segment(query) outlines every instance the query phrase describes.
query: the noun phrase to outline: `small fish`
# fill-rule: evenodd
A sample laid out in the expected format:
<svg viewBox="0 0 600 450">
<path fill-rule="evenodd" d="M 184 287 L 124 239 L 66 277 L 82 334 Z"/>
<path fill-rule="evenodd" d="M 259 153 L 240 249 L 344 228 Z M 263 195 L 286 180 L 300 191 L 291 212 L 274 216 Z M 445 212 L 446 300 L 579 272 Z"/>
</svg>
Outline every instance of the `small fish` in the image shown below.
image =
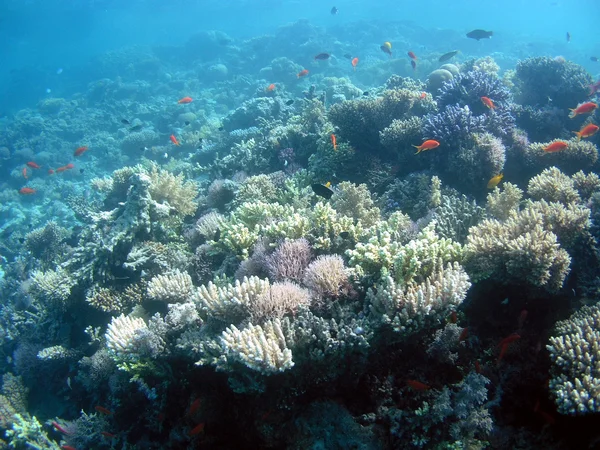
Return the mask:
<svg viewBox="0 0 600 450">
<path fill-rule="evenodd" d="M 56 172 L 52 169 L 49 169 L 48 171 L 48 175 L 52 175 Z"/>
<path fill-rule="evenodd" d="M 97 405 L 94 409 L 98 412 L 105 415 L 113 415 L 113 412 L 104 407 Z"/>
<path fill-rule="evenodd" d="M 411 66 L 414 72 L 415 69 L 416 71 L 416 62 L 415 60 L 411 60 Z"/>
<path fill-rule="evenodd" d="M 590 123 L 582 128 L 579 132 L 574 132 L 577 136 L 578 141 L 582 138 L 587 138 L 592 136 L 599 130 L 598 126 L 592 123 Z"/>
<path fill-rule="evenodd" d="M 130 121 L 124 118 L 122 120 L 121 118 L 121 123 L 125 125 L 130 125 Z"/>
<path fill-rule="evenodd" d="M 458 319 L 457 314 L 457 313 L 455 310 L 451 312 L 449 317 L 448 318 L 448 322 L 454 324 L 456 324 Z"/>
<path fill-rule="evenodd" d="M 26 179 L 28 179 L 27 168 L 28 167 L 23 167 L 22 172 L 23 177 Z"/>
<path fill-rule="evenodd" d="M 173 135 L 171 135 L 170 138 L 171 141 L 174 145 L 179 146 L 180 146 L 180 144 L 176 137 Z"/>
<path fill-rule="evenodd" d="M 331 137 L 331 141 L 333 146 L 334 151 L 337 151 L 337 147 L 336 138 L 335 134 L 332 133 L 330 137 Z"/>
<path fill-rule="evenodd" d="M 383 43 L 383 47 L 384 46 L 389 49 L 391 50 L 392 49 L 392 45 L 391 42 L 387 41 Z"/>
<path fill-rule="evenodd" d="M 587 102 L 577 106 L 574 110 L 570 108 L 571 113 L 570 113 L 569 117 L 572 118 L 576 117 L 577 115 L 591 113 L 596 109 L 598 105 L 596 103 L 592 102 Z"/>
<path fill-rule="evenodd" d="M 75 157 L 79 157 L 80 156 L 87 151 L 88 151 L 88 147 L 86 146 L 81 146 L 75 150 L 74 155 Z"/>
<path fill-rule="evenodd" d="M 184 123 L 186 126 L 190 125 L 190 122 L 189 121 L 185 121 Z"/>
<path fill-rule="evenodd" d="M 370 92 L 368 91 L 364 91 L 362 95 L 365 96 L 369 96 L 370 94 Z"/>
<path fill-rule="evenodd" d="M 304 69 L 297 74 L 297 78 L 301 78 L 307 76 L 309 73 L 310 72 L 306 69 Z"/>
<path fill-rule="evenodd" d="M 190 430 L 188 433 L 189 437 L 194 436 L 200 433 L 204 430 L 205 425 L 204 423 L 200 423 Z"/>
<path fill-rule="evenodd" d="M 571 35 L 569 31 L 568 33 L 567 31 L 566 36 L 567 43 L 570 43 L 571 41 Z"/>
<path fill-rule="evenodd" d="M 518 320 L 518 329 L 521 330 L 526 320 L 528 315 L 528 311 L 525 309 L 523 309 L 520 313 Z"/>
<path fill-rule="evenodd" d="M 294 100 L 292 99 L 291 99 L 287 101 L 286 100 L 285 105 L 290 106 L 294 104 Z"/>
<path fill-rule="evenodd" d="M 319 53 L 313 58 L 316 60 L 326 60 L 330 58 L 330 54 L 326 53 Z"/>
<path fill-rule="evenodd" d="M 408 51 L 408 55 L 411 59 L 416 61 L 418 59 L 415 53 L 411 51 Z"/>
<path fill-rule="evenodd" d="M 33 169 L 40 169 L 41 167 L 36 163 L 32 161 L 30 161 L 26 163 L 27 166 Z"/>
<path fill-rule="evenodd" d="M 80 170 L 80 174 L 83 174 L 85 170 L 82 168 Z"/>
<path fill-rule="evenodd" d="M 188 411 L 187 415 L 190 416 L 194 414 L 199 408 L 201 404 L 201 398 L 197 398 L 197 399 L 193 401 Z"/>
<path fill-rule="evenodd" d="M 130 128 L 129 129 L 130 132 L 135 132 L 140 131 L 143 127 L 143 125 L 141 123 Z"/>
<path fill-rule="evenodd" d="M 599 60 L 599 58 L 595 56 L 591 56 L 590 59 L 593 62 L 598 62 Z"/>
<path fill-rule="evenodd" d="M 224 131 L 224 126 L 220 126 L 219 128 L 218 126 L 218 131 Z"/>
<path fill-rule="evenodd" d="M 440 62 L 444 62 L 449 60 L 459 53 L 459 52 L 460 51 L 456 50 L 454 51 L 453 51 L 446 53 L 439 57 L 438 61 Z"/>
<path fill-rule="evenodd" d="M 334 191 L 330 189 L 330 188 L 322 184 L 312 184 L 311 187 L 314 193 L 326 199 L 330 199 L 333 195 Z"/>
<path fill-rule="evenodd" d="M 21 195 L 31 195 L 36 193 L 36 190 L 32 188 L 26 187 L 24 187 L 20 189 L 19 192 Z"/>
<path fill-rule="evenodd" d="M 494 109 L 496 108 L 493 102 L 490 98 L 483 96 L 480 99 L 485 106 L 490 109 Z"/>
<path fill-rule="evenodd" d="M 74 168 L 74 165 L 71 163 L 70 163 L 66 165 L 58 168 L 56 170 L 57 173 L 60 173 Z"/>
<path fill-rule="evenodd" d="M 192 102 L 194 100 L 191 97 L 187 96 L 186 96 L 177 101 L 178 104 L 188 104 Z"/>
<path fill-rule="evenodd" d="M 426 92 L 422 92 L 420 95 L 420 99 L 425 99 L 427 95 L 427 93 Z"/>
<path fill-rule="evenodd" d="M 391 57 L 392 55 L 391 47 L 389 47 L 384 44 L 385 45 L 381 45 L 380 48 L 383 52 L 387 54 Z"/>
<path fill-rule="evenodd" d="M 417 391 L 425 391 L 430 389 L 430 386 L 427 385 L 417 380 L 413 380 L 409 379 L 406 382 L 407 386 Z"/>
<path fill-rule="evenodd" d="M 475 363 L 475 369 L 476 373 L 481 374 L 482 369 L 480 364 L 478 360 L 476 360 Z"/>
<path fill-rule="evenodd" d="M 69 432 L 63 427 L 58 423 L 56 421 L 52 421 L 51 423 L 54 428 L 61 433 L 65 434 L 66 435 L 70 435 L 71 433 Z"/>
<path fill-rule="evenodd" d="M 267 93 L 268 92 L 271 92 L 275 90 L 276 89 L 276 85 L 272 83 L 266 88 Z"/>
<path fill-rule="evenodd" d="M 493 33 L 492 31 L 487 31 L 480 29 L 476 29 L 466 34 L 467 37 L 472 39 L 476 39 L 478 41 L 482 39 L 489 39 L 492 37 Z"/>
<path fill-rule="evenodd" d="M 418 151 L 414 154 L 419 154 L 420 152 L 437 148 L 440 144 L 438 141 L 434 140 L 425 140 L 420 146 L 412 145 L 414 147 L 418 149 Z"/>
<path fill-rule="evenodd" d="M 568 146 L 569 145 L 565 142 L 561 141 L 557 141 L 550 144 L 542 150 L 547 153 L 553 153 L 561 151 L 567 148 Z"/>
<path fill-rule="evenodd" d="M 461 333 L 459 336 L 459 342 L 461 342 L 467 339 L 469 333 L 468 331 L 468 327 L 465 327 L 461 332 Z"/>
<path fill-rule="evenodd" d="M 353 58 L 351 54 L 347 53 L 343 55 L 344 57 L 345 58 L 349 60 L 351 60 Z"/>
<path fill-rule="evenodd" d="M 113 434 L 105 431 L 101 431 L 103 432 L 99 433 L 103 436 L 108 438 L 111 439 L 116 437 L 117 436 Z"/>
<path fill-rule="evenodd" d="M 336 15 L 338 12 L 338 8 L 334 6 L 333 6 L 330 11 L 331 15 Z"/>
<path fill-rule="evenodd" d="M 339 236 L 343 239 L 348 239 L 350 235 L 351 234 L 347 231 L 344 231 L 340 232 Z"/>
<path fill-rule="evenodd" d="M 221 236 L 221 231 L 218 227 L 213 237 L 213 241 L 217 242 L 219 241 Z"/>
<path fill-rule="evenodd" d="M 488 181 L 487 186 L 488 189 L 494 189 L 500 183 L 503 178 L 503 174 L 501 173 L 499 174 L 494 176 Z"/>
<path fill-rule="evenodd" d="M 359 61 L 359 58 L 358 57 L 354 57 L 351 61 L 352 67 L 353 65 L 354 70 L 356 70 L 356 67 Z"/>
</svg>

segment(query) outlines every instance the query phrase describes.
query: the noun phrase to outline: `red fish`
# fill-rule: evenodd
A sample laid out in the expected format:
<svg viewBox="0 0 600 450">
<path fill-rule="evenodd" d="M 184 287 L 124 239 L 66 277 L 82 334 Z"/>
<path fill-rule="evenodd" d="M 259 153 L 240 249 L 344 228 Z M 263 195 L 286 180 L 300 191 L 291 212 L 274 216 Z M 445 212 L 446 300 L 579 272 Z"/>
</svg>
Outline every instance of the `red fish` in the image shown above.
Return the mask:
<svg viewBox="0 0 600 450">
<path fill-rule="evenodd" d="M 333 134 L 331 134 L 331 140 L 333 147 L 334 150 L 337 151 L 337 149 L 336 136 Z"/>
<path fill-rule="evenodd" d="M 116 435 L 113 434 L 105 431 L 104 431 L 102 432 L 101 433 L 102 437 L 103 436 L 111 439 L 115 437 Z"/>
<path fill-rule="evenodd" d="M 467 338 L 468 336 L 468 327 L 465 327 L 462 331 L 459 337 L 459 342 L 461 342 Z"/>
<path fill-rule="evenodd" d="M 577 136 L 578 141 L 582 138 L 587 138 L 592 136 L 599 130 L 598 126 L 592 123 L 590 123 L 582 128 L 579 132 L 574 132 Z"/>
<path fill-rule="evenodd" d="M 271 83 L 266 89 L 267 92 L 271 92 L 275 90 L 276 89 L 276 85 L 273 83 Z"/>
<path fill-rule="evenodd" d="M 63 450 L 77 450 L 76 448 L 69 445 L 62 445 L 61 448 Z"/>
<path fill-rule="evenodd" d="M 201 398 L 197 398 L 191 405 L 188 411 L 188 414 L 186 415 L 190 416 L 194 414 L 199 408 L 201 404 Z"/>
<path fill-rule="evenodd" d="M 414 154 L 419 154 L 420 152 L 437 148 L 440 144 L 438 141 L 434 140 L 426 140 L 420 146 L 412 145 L 419 150 Z"/>
<path fill-rule="evenodd" d="M 504 344 L 503 346 L 502 344 L 501 350 L 499 356 L 497 360 L 497 364 L 499 364 L 505 354 L 508 347 L 508 344 Z"/>
<path fill-rule="evenodd" d="M 570 109 L 571 113 L 570 113 L 569 117 L 572 118 L 576 117 L 577 115 L 591 113 L 596 109 L 598 105 L 596 103 L 592 102 L 587 102 L 577 106 L 575 109 Z"/>
<path fill-rule="evenodd" d="M 95 410 L 100 413 L 107 415 L 112 415 L 113 413 L 112 411 L 108 410 L 108 409 L 98 405 L 96 407 L 95 405 Z"/>
<path fill-rule="evenodd" d="M 26 163 L 27 166 L 33 169 L 40 169 L 41 167 L 36 163 L 32 161 L 30 161 Z"/>
<path fill-rule="evenodd" d="M 58 168 L 56 170 L 57 173 L 60 173 L 74 168 L 74 165 L 71 163 L 70 163 L 66 165 Z"/>
<path fill-rule="evenodd" d="M 514 333 L 510 335 L 502 340 L 498 345 L 499 346 L 504 346 L 509 344 L 521 338 L 520 334 Z"/>
<path fill-rule="evenodd" d="M 351 60 L 352 67 L 353 65 L 354 70 L 356 70 L 356 67 L 359 61 L 359 59 L 360 58 L 356 57 Z"/>
<path fill-rule="evenodd" d="M 88 150 L 88 148 L 87 146 L 84 146 L 77 148 L 74 153 L 74 156 L 77 157 L 81 156 L 84 153 Z"/>
<path fill-rule="evenodd" d="M 61 433 L 68 435 L 73 434 L 69 432 L 63 427 L 58 423 L 55 421 L 53 421 L 51 422 L 55 429 Z"/>
<path fill-rule="evenodd" d="M 25 179 L 28 179 L 27 171 L 27 167 L 24 167 L 22 170 L 22 174 Z"/>
<path fill-rule="evenodd" d="M 492 100 L 489 98 L 485 96 L 482 96 L 481 99 L 482 103 L 487 107 L 490 109 L 494 109 L 496 108 Z"/>
<path fill-rule="evenodd" d="M 476 373 L 481 374 L 482 368 L 481 370 L 481 366 L 478 360 L 476 360 L 475 363 L 475 369 Z"/>
<path fill-rule="evenodd" d="M 173 135 L 171 135 L 170 138 L 171 141 L 174 145 L 179 146 L 180 146 L 180 144 L 176 137 Z"/>
<path fill-rule="evenodd" d="M 297 74 L 297 78 L 301 78 L 307 76 L 309 73 L 310 72 L 306 69 L 304 69 Z"/>
<path fill-rule="evenodd" d="M 565 142 L 561 141 L 557 141 L 550 144 L 542 150 L 547 153 L 553 153 L 561 151 L 567 148 L 568 146 L 569 145 Z"/>
<path fill-rule="evenodd" d="M 48 175 L 52 175 L 56 172 L 52 169 L 49 169 L 48 171 Z"/>
<path fill-rule="evenodd" d="M 430 386 L 427 385 L 417 380 L 412 380 L 408 379 L 410 380 L 406 380 L 406 384 L 411 388 L 418 391 L 425 391 L 430 389 Z"/>
<path fill-rule="evenodd" d="M 192 102 L 194 100 L 191 97 L 187 96 L 182 98 L 176 103 L 181 104 L 188 104 Z"/>
<path fill-rule="evenodd" d="M 457 315 L 456 311 L 452 311 L 448 319 L 448 322 L 454 324 L 458 323 L 457 322 Z"/>
<path fill-rule="evenodd" d="M 426 92 L 422 92 L 420 96 L 420 99 L 425 99 L 427 95 Z"/>
<path fill-rule="evenodd" d="M 204 423 L 200 423 L 190 430 L 188 433 L 189 437 L 194 436 L 200 433 L 204 430 L 205 425 Z"/>
<path fill-rule="evenodd" d="M 408 51 L 408 55 L 411 59 L 416 61 L 418 59 L 415 53 L 411 51 Z"/>
<path fill-rule="evenodd" d="M 24 187 L 20 189 L 19 192 L 21 195 L 31 195 L 36 193 L 36 190 L 32 188 L 26 187 Z"/>
</svg>

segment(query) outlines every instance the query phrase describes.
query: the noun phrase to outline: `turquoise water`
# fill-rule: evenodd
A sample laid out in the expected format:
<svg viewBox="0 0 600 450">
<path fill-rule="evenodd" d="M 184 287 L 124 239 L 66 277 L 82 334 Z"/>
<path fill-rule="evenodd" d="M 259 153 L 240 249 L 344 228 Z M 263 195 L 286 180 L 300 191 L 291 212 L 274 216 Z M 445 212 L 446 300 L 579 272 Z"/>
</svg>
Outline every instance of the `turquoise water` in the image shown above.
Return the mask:
<svg viewBox="0 0 600 450">
<path fill-rule="evenodd" d="M 600 89 L 600 3 L 591 0 L 364 2 L 250 0 L 241 2 L 143 1 L 3 1 L 0 5 L 0 405 L 0 448 L 30 449 L 485 449 L 597 449 L 600 405 L 600 186 L 598 93 Z"/>
</svg>

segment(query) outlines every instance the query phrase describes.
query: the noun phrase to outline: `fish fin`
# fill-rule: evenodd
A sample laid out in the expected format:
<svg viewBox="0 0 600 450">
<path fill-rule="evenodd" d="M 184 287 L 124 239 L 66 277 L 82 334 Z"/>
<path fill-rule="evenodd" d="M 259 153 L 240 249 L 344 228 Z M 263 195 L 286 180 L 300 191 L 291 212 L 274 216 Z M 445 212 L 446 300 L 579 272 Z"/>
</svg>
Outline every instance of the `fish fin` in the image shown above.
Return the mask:
<svg viewBox="0 0 600 450">
<path fill-rule="evenodd" d="M 576 131 L 573 131 L 573 133 L 577 135 L 577 141 L 580 141 L 581 139 L 581 133 Z"/>
</svg>

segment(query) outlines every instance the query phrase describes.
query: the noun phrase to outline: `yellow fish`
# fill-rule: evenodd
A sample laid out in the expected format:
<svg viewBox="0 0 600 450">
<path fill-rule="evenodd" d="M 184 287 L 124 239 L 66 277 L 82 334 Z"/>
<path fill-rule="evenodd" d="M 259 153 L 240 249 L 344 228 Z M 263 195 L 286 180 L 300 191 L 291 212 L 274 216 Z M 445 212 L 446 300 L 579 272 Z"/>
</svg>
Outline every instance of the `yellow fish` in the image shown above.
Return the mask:
<svg viewBox="0 0 600 450">
<path fill-rule="evenodd" d="M 503 178 L 503 174 L 501 173 L 493 177 L 488 181 L 487 186 L 488 189 L 492 189 L 496 187 L 501 181 Z"/>
<path fill-rule="evenodd" d="M 329 180 L 324 186 L 328 188 L 332 187 L 331 186 L 331 182 Z"/>
<path fill-rule="evenodd" d="M 382 44 L 390 50 L 392 49 L 392 44 L 388 41 L 387 41 Z"/>
</svg>

